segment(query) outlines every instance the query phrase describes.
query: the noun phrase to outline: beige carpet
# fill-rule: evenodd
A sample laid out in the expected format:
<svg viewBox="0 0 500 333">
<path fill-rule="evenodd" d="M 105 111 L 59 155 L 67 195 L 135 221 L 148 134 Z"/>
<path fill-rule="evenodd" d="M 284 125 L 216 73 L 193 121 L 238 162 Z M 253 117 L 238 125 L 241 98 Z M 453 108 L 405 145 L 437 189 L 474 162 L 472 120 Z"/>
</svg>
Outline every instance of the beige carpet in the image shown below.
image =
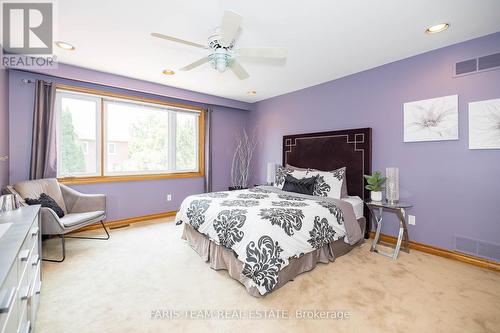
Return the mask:
<svg viewBox="0 0 500 333">
<path fill-rule="evenodd" d="M 182 228 L 171 223 L 142 223 L 128 228 L 113 230 L 109 241 L 99 241 L 71 239 L 67 241 L 67 260 L 61 264 L 43 262 L 43 284 L 36 332 L 203 332 L 312 332 L 316 331 L 341 332 L 500 332 L 500 274 L 458 262 L 414 251 L 410 254 L 402 253 L 396 262 L 369 252 L 368 242 L 328 265 L 321 264 L 313 271 L 303 274 L 277 291 L 261 299 L 250 297 L 239 283 L 233 280 L 223 271 L 213 271 L 180 237 Z M 348 311 L 351 318 L 342 320 L 250 319 L 237 320 L 167 319 L 167 315 L 181 314 L 185 310 L 241 310 L 241 315 L 256 315 L 258 310 L 275 310 L 269 316 L 286 309 L 288 316 L 294 316 L 297 310 L 317 310 Z M 46 255 L 53 254 L 56 243 L 52 240 L 44 243 Z M 154 310 L 164 311 L 164 319 L 150 319 Z"/>
</svg>

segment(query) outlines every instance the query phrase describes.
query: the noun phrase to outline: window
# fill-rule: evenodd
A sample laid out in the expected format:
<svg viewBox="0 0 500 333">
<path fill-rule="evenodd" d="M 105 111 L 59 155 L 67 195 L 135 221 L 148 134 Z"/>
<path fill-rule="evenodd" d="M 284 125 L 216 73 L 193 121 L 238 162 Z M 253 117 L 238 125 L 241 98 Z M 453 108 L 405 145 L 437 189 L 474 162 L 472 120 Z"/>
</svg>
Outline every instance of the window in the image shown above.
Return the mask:
<svg viewBox="0 0 500 333">
<path fill-rule="evenodd" d="M 140 99 L 127 96 L 64 86 L 59 86 L 56 93 L 56 100 L 58 147 L 58 177 L 63 181 L 77 183 L 141 179 L 202 176 L 203 164 L 203 114 L 200 109 L 170 105 L 160 101 Z"/>
<path fill-rule="evenodd" d="M 65 93 L 67 92 L 57 92 L 56 97 L 56 110 L 58 118 L 57 126 L 58 130 L 57 169 L 58 177 L 72 176 L 76 177 L 93 176 L 100 176 L 100 151 L 98 142 L 100 141 L 100 103 L 99 98 L 93 96 Z M 84 141 L 89 146 L 85 155 Z"/>
<path fill-rule="evenodd" d="M 116 153 L 116 143 L 114 142 L 109 142 L 108 145 L 108 154 L 111 155 L 115 155 Z"/>
<path fill-rule="evenodd" d="M 87 141 L 83 141 L 82 143 L 82 147 L 83 153 L 84 155 L 88 155 L 89 151 L 89 142 Z"/>
</svg>

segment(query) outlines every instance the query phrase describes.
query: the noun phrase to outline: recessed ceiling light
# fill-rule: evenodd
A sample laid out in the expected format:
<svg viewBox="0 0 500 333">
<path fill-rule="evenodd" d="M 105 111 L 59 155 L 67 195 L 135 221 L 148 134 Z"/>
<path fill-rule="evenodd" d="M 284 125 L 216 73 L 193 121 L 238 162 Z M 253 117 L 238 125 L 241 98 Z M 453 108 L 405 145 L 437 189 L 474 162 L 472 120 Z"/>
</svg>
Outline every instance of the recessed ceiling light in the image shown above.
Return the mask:
<svg viewBox="0 0 500 333">
<path fill-rule="evenodd" d="M 72 45 L 68 43 L 61 41 L 56 41 L 55 44 L 60 48 L 65 50 L 69 50 L 71 51 L 75 50 L 75 47 Z"/>
<path fill-rule="evenodd" d="M 170 69 L 166 69 L 162 71 L 163 74 L 168 75 L 174 75 L 175 73 L 176 72 Z"/>
<path fill-rule="evenodd" d="M 449 23 L 442 23 L 429 27 L 426 31 L 426 33 L 431 34 L 438 33 L 443 31 L 449 28 Z"/>
<path fill-rule="evenodd" d="M 250 90 L 246 92 L 248 93 L 247 94 L 251 95 L 255 95 L 258 93 L 254 90 Z"/>
</svg>

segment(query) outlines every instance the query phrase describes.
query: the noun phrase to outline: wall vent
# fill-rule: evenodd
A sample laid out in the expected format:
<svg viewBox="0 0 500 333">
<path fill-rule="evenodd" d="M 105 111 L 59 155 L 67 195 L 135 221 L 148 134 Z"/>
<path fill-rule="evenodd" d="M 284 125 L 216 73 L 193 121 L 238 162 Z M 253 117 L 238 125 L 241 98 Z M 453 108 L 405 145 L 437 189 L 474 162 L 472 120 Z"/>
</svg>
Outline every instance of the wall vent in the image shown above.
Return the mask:
<svg viewBox="0 0 500 333">
<path fill-rule="evenodd" d="M 454 77 L 460 76 L 478 73 L 491 70 L 500 69 L 500 53 L 496 53 L 494 54 L 488 55 L 472 59 L 461 61 L 456 63 L 454 67 Z"/>
<path fill-rule="evenodd" d="M 500 262 L 500 244 L 497 244 L 480 240 L 473 239 L 461 236 L 455 236 L 455 250 L 463 253 L 484 258 L 495 261 Z"/>
</svg>

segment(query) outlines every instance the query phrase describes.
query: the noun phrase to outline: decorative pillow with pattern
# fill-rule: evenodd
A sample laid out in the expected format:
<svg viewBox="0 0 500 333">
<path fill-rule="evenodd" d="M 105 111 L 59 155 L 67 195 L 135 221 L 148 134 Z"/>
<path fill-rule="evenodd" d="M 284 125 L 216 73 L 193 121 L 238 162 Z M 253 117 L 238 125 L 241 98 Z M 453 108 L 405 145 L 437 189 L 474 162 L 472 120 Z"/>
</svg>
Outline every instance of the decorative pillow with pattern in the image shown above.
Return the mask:
<svg viewBox="0 0 500 333">
<path fill-rule="evenodd" d="M 45 193 L 42 193 L 38 199 L 25 198 L 25 202 L 29 205 L 35 205 L 39 204 L 43 207 L 49 208 L 53 210 L 59 218 L 61 218 L 65 216 L 64 212 L 60 206 L 58 205 L 54 199 Z"/>
<path fill-rule="evenodd" d="M 321 171 L 309 169 L 306 176 L 309 177 L 316 177 L 316 184 L 312 195 L 328 197 L 339 199 L 342 197 L 342 190 L 345 179 L 346 168 L 343 167 L 336 170 L 330 171 Z"/>
<path fill-rule="evenodd" d="M 299 193 L 303 194 L 312 195 L 313 193 L 316 182 L 316 177 L 313 177 L 298 179 L 290 175 L 286 175 L 285 182 L 282 189 L 284 191 Z"/>
<path fill-rule="evenodd" d="M 279 166 L 276 171 L 274 186 L 280 189 L 282 189 L 285 182 L 286 176 L 289 175 L 299 180 L 306 177 L 308 171 L 304 170 L 295 170 L 281 166 Z"/>
<path fill-rule="evenodd" d="M 347 172 L 347 170 L 345 170 L 344 175 L 344 180 L 342 186 L 341 195 L 342 199 L 344 197 L 348 197 L 347 182 L 347 180 L 345 172 Z M 323 172 L 320 170 L 309 168 L 308 169 L 296 167 L 288 164 L 286 166 L 287 169 L 305 171 L 312 171 Z M 332 170 L 334 171 L 326 171 L 329 172 L 333 172 L 337 170 Z M 346 169 L 345 167 L 342 168 Z"/>
</svg>

